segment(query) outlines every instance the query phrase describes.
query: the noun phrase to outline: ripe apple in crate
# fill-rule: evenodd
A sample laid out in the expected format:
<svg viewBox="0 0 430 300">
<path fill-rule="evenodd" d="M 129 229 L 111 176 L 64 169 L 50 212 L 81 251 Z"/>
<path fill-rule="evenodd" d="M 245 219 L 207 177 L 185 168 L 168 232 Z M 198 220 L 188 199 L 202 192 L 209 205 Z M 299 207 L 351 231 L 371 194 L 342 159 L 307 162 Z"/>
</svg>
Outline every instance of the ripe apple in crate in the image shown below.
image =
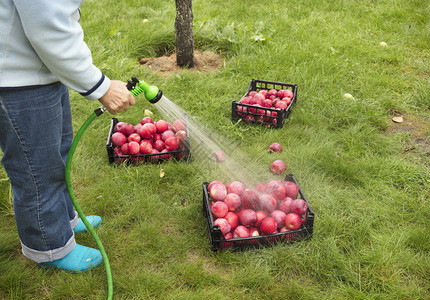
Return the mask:
<svg viewBox="0 0 430 300">
<path fill-rule="evenodd" d="M 215 201 L 224 201 L 227 195 L 227 190 L 226 186 L 222 183 L 215 183 L 210 187 L 210 191 L 209 193 L 211 198 Z"/>
<path fill-rule="evenodd" d="M 294 200 L 293 199 L 289 197 L 285 197 L 280 203 L 279 206 L 279 210 L 283 211 L 286 215 L 287 214 L 291 212 L 291 205 L 292 204 Z"/>
<path fill-rule="evenodd" d="M 234 230 L 239 224 L 239 220 L 237 214 L 233 212 L 229 211 L 224 217 L 229 223 L 231 226 L 231 230 Z"/>
<path fill-rule="evenodd" d="M 288 213 L 285 217 L 285 227 L 290 230 L 294 230 L 298 229 L 301 225 L 302 223 L 299 215 L 295 213 Z"/>
<path fill-rule="evenodd" d="M 240 196 L 234 193 L 229 193 L 224 200 L 225 203 L 227 204 L 229 211 L 235 211 L 242 205 Z"/>
<path fill-rule="evenodd" d="M 238 181 L 234 181 L 226 185 L 229 194 L 230 193 L 234 193 L 240 196 L 242 195 L 245 190 L 246 189 L 244 184 L 242 182 Z"/>
<path fill-rule="evenodd" d="M 256 211 L 257 219 L 256 223 L 254 225 L 255 227 L 259 227 L 261 222 L 264 218 L 268 216 L 269 215 L 265 212 L 261 210 L 257 210 L 259 211 Z"/>
<path fill-rule="evenodd" d="M 242 204 L 245 208 L 255 209 L 258 206 L 259 198 L 258 194 L 254 191 L 249 189 L 246 189 L 241 196 L 241 200 Z"/>
<path fill-rule="evenodd" d="M 153 119 L 151 119 L 153 118 L 148 116 L 143 118 L 142 117 L 141 123 L 140 121 L 141 125 L 143 125 L 147 123 L 154 123 Z"/>
<path fill-rule="evenodd" d="M 263 219 L 260 224 L 260 230 L 265 234 L 271 234 L 275 232 L 277 230 L 278 226 L 277 222 L 276 221 L 273 217 L 268 216 Z"/>
<path fill-rule="evenodd" d="M 143 139 L 153 139 L 154 135 L 156 134 L 157 130 L 154 124 L 152 123 L 146 123 L 142 125 L 140 134 Z"/>
<path fill-rule="evenodd" d="M 283 211 L 279 210 L 275 210 L 269 215 L 275 219 L 278 225 L 278 228 L 280 228 L 284 226 L 285 224 L 285 219 L 286 215 Z"/>
<path fill-rule="evenodd" d="M 305 200 L 298 198 L 293 201 L 290 207 L 291 212 L 295 213 L 299 215 L 306 213 L 308 206 Z"/>
<path fill-rule="evenodd" d="M 259 203 L 258 207 L 263 210 L 269 213 L 273 212 L 276 208 L 277 207 L 277 203 L 275 198 L 268 194 L 264 194 L 259 197 Z"/>
<path fill-rule="evenodd" d="M 249 233 L 250 237 L 260 236 L 260 232 L 258 228 L 254 227 L 250 227 L 249 229 Z"/>
<path fill-rule="evenodd" d="M 239 222 L 244 226 L 249 227 L 253 226 L 256 222 L 257 220 L 257 216 L 255 211 L 251 209 L 241 209 L 237 214 L 239 218 Z"/>
<path fill-rule="evenodd" d="M 127 138 L 126 137 L 123 133 L 119 132 L 115 132 L 114 134 L 113 132 L 111 139 L 114 145 L 118 147 L 120 147 L 125 143 L 127 142 Z"/>
<path fill-rule="evenodd" d="M 240 226 L 237 226 L 233 233 L 233 238 L 244 238 L 249 237 L 249 229 L 246 227 L 242 225 L 238 225 Z"/>
<path fill-rule="evenodd" d="M 284 181 L 283 184 L 286 190 L 286 197 L 289 197 L 294 199 L 297 197 L 299 190 L 298 185 L 291 181 Z"/>
<path fill-rule="evenodd" d="M 228 221 L 224 218 L 218 218 L 214 221 L 214 225 L 220 226 L 219 227 L 220 229 L 223 234 L 224 235 L 229 232 L 230 232 L 231 228 L 231 226 Z"/>
</svg>

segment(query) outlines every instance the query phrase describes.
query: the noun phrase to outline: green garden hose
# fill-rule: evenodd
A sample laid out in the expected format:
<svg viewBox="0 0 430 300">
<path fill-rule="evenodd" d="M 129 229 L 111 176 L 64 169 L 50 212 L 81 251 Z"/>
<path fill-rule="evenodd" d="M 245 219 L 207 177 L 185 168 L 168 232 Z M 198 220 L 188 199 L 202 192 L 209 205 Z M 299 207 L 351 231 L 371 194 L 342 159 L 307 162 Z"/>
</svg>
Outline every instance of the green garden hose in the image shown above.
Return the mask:
<svg viewBox="0 0 430 300">
<path fill-rule="evenodd" d="M 100 239 L 82 211 L 73 192 L 70 174 L 73 156 L 79 141 L 81 137 L 87 128 L 92 122 L 95 119 L 106 111 L 106 107 L 100 107 L 94 111 L 81 127 L 74 138 L 67 157 L 65 169 L 65 179 L 69 195 L 74 206 L 79 216 L 94 239 L 102 255 L 107 275 L 108 287 L 108 299 L 112 299 L 113 295 L 113 284 L 111 271 L 109 261 L 106 253 Z M 137 96 L 143 92 L 147 100 L 151 103 L 155 103 L 161 99 L 162 95 L 162 91 L 155 86 L 151 86 L 135 77 L 134 76 L 132 81 L 128 80 L 127 88 L 128 88 L 133 96 Z"/>
<path fill-rule="evenodd" d="M 65 178 L 69 195 L 76 210 L 79 216 L 85 225 L 87 229 L 93 237 L 102 255 L 106 270 L 107 275 L 108 287 L 108 299 L 112 299 L 113 293 L 113 287 L 112 276 L 109 261 L 106 253 L 100 239 L 96 233 L 94 229 L 88 221 L 78 203 L 73 191 L 70 174 L 72 159 L 78 143 L 81 137 L 91 122 L 96 118 L 104 112 L 104 108 L 100 108 L 93 112 L 90 116 L 84 123 L 79 130 L 74 139 L 68 154 L 66 162 L 65 173 Z"/>
</svg>

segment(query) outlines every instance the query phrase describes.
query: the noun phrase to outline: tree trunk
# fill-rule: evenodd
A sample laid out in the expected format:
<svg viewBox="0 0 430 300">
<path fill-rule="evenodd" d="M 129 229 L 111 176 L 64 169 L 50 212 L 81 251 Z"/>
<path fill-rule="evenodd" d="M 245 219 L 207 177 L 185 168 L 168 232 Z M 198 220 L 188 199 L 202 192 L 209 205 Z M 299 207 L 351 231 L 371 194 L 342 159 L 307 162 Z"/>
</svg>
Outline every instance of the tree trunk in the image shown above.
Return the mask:
<svg viewBox="0 0 430 300">
<path fill-rule="evenodd" d="M 183 67 L 187 66 L 192 68 L 194 65 L 194 48 L 193 25 L 192 0 L 175 0 L 176 4 L 175 34 L 176 60 L 178 66 Z"/>
</svg>

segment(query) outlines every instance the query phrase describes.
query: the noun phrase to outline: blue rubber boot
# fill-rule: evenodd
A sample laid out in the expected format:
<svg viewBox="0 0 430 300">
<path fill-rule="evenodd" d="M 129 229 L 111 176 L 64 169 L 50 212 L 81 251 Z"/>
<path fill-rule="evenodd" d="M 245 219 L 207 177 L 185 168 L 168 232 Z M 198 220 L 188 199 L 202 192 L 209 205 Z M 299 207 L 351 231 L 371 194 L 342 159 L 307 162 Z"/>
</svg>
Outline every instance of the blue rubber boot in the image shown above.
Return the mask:
<svg viewBox="0 0 430 300">
<path fill-rule="evenodd" d="M 68 272 L 74 273 L 78 273 L 86 271 L 93 268 L 103 263 L 103 258 L 99 250 L 92 248 L 76 244 L 76 246 L 71 252 L 61 259 L 55 260 L 51 262 L 47 262 L 39 263 L 39 266 L 46 268 L 55 268 L 64 270 Z"/>
<path fill-rule="evenodd" d="M 99 227 L 102 223 L 102 219 L 100 216 L 94 215 L 90 215 L 92 216 L 86 216 L 86 218 L 93 228 L 95 228 Z M 79 218 L 79 222 L 78 225 L 72 230 L 76 233 L 87 232 L 87 229 L 81 218 Z"/>
</svg>

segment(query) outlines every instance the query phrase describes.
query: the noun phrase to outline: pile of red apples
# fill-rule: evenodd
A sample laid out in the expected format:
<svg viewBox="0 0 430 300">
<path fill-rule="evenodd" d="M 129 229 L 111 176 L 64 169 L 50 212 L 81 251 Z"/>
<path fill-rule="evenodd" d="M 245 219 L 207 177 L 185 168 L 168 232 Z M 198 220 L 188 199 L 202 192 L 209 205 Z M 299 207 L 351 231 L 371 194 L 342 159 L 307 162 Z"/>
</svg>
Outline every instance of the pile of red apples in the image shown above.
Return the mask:
<svg viewBox="0 0 430 300">
<path fill-rule="evenodd" d="M 187 136 L 185 120 L 178 119 L 171 123 L 162 119 L 155 121 L 150 116 L 142 118 L 140 122 L 134 125 L 126 122 L 119 122 L 115 124 L 111 140 L 114 147 L 114 154 L 120 157 L 125 156 L 131 156 L 133 162 L 143 162 L 147 161 L 156 162 L 160 160 L 169 160 L 173 158 L 179 160 L 185 156 L 185 151 L 177 151 L 180 150 L 185 150 L 184 141 Z"/>
<path fill-rule="evenodd" d="M 245 184 L 239 181 L 235 181 L 225 184 L 217 180 L 210 182 L 207 187 L 208 194 L 210 198 L 210 208 L 214 221 L 214 225 L 218 225 L 225 239 L 254 237 L 295 230 L 300 228 L 306 221 L 306 214 L 308 210 L 308 205 L 306 201 L 300 198 L 299 189 L 298 185 L 294 182 L 281 179 L 277 180 L 273 179 L 265 183 L 260 183 L 250 189 L 246 188 Z"/>
<path fill-rule="evenodd" d="M 294 95 L 294 93 L 289 89 L 271 89 L 269 90 L 263 89 L 259 91 L 250 91 L 247 96 L 242 97 L 239 103 L 244 104 L 251 105 L 252 107 L 238 105 L 237 108 L 239 117 L 243 118 L 247 123 L 252 122 L 258 122 L 271 123 L 275 125 L 278 123 L 276 118 L 279 110 L 286 109 L 291 105 Z M 270 108 L 271 110 L 265 109 Z"/>
</svg>

